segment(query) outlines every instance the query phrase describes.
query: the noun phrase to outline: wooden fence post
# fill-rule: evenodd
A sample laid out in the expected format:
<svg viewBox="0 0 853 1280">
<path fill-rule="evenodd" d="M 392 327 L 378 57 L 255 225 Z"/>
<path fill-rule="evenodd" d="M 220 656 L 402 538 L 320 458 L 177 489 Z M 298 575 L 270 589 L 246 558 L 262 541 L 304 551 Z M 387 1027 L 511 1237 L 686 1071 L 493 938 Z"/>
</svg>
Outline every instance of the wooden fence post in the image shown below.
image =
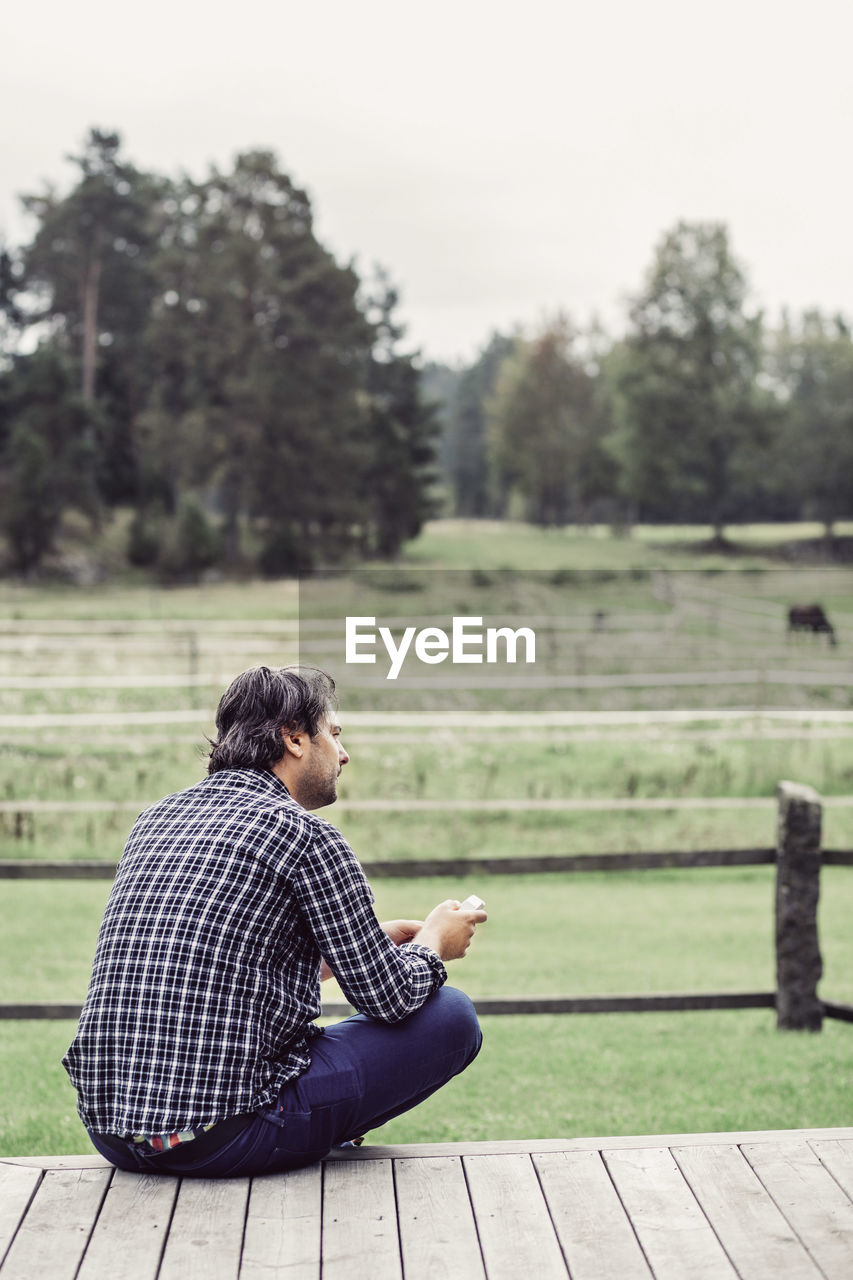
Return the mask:
<svg viewBox="0 0 853 1280">
<path fill-rule="evenodd" d="M 820 883 L 822 806 L 819 795 L 813 788 L 782 780 L 777 787 L 778 814 L 776 898 L 777 1028 L 784 1029 L 820 1031 L 824 1009 L 817 995 L 817 985 L 823 971 L 817 929 L 817 910 Z"/>
</svg>

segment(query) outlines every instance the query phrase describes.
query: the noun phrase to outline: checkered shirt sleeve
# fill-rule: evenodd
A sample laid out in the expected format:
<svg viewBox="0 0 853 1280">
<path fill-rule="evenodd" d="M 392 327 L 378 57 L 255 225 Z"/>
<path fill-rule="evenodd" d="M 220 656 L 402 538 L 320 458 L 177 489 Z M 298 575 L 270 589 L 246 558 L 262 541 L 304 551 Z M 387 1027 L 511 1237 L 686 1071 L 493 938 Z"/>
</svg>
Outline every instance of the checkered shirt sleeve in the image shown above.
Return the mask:
<svg viewBox="0 0 853 1280">
<path fill-rule="evenodd" d="M 301 857 L 293 879 L 293 890 L 307 928 L 350 1003 L 359 1011 L 387 1023 L 395 1023 L 415 1011 L 446 978 L 446 969 L 435 952 L 412 942 L 397 947 L 382 930 L 373 911 L 373 895 L 357 857 L 337 830 L 322 819 L 312 818 L 316 834 Z"/>
</svg>

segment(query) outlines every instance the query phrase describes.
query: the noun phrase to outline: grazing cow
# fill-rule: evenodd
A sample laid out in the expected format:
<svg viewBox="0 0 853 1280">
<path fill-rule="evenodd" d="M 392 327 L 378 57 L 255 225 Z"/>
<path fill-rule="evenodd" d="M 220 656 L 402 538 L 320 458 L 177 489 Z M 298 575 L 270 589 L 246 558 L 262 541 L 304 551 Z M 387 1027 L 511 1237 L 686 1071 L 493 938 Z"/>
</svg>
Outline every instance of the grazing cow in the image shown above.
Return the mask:
<svg viewBox="0 0 853 1280">
<path fill-rule="evenodd" d="M 833 626 L 829 621 L 821 605 L 815 604 L 806 606 L 792 606 L 788 613 L 788 632 L 809 631 L 815 635 L 826 634 L 830 644 L 836 646 L 837 642 Z"/>
</svg>

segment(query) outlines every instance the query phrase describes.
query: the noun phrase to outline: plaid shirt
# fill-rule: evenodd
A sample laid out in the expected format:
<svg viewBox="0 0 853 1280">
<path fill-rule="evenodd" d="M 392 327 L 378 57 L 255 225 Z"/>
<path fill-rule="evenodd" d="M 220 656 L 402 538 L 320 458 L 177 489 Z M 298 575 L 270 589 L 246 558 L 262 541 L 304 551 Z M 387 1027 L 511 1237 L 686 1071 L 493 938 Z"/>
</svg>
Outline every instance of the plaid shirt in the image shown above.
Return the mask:
<svg viewBox="0 0 853 1280">
<path fill-rule="evenodd" d="M 165 1133 L 204 1125 L 271 1105 L 282 1085 L 305 1072 L 320 1010 L 320 957 L 327 961 L 348 1000 L 361 1012 L 391 1024 L 414 1012 L 447 978 L 437 953 L 413 942 L 397 947 L 380 928 L 372 908 L 373 894 L 355 854 L 334 826 L 302 808 L 273 773 L 225 769 L 147 809 L 137 820 L 125 847 L 101 927 L 90 985 L 75 1039 L 62 1062 L 78 1092 L 78 1111 L 85 1125 L 96 1132 L 119 1135 Z"/>
</svg>

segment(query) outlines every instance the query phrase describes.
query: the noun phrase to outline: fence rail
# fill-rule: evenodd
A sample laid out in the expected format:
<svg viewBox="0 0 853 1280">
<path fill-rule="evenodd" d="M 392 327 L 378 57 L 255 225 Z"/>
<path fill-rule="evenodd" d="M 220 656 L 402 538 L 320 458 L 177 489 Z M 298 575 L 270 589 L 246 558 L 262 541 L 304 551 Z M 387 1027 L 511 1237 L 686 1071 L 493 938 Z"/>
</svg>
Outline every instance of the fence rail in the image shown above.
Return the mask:
<svg viewBox="0 0 853 1280">
<path fill-rule="evenodd" d="M 566 874 L 773 865 L 777 860 L 777 851 L 770 847 L 757 848 L 674 851 L 636 851 L 605 854 L 589 854 L 428 859 L 363 860 L 362 865 L 369 878 L 407 879 L 468 876 L 477 874 L 496 875 Z M 0 859 L 0 879 L 113 880 L 118 864 L 114 861 L 77 859 L 65 861 L 16 860 Z M 853 866 L 853 850 L 824 849 L 820 854 L 823 866 Z"/>
<path fill-rule="evenodd" d="M 406 677 L 406 688 L 453 689 L 485 688 L 490 689 L 535 688 L 577 690 L 687 687 L 692 688 L 742 685 L 835 687 L 844 682 L 835 669 L 801 670 L 752 668 L 743 670 L 679 671 L 607 673 L 582 675 L 547 672 L 539 676 L 472 675 L 437 677 Z M 35 691 L 74 689 L 109 690 L 196 688 L 220 688 L 224 677 L 219 670 L 206 671 L 100 674 L 69 674 L 33 676 L 0 673 L 0 690 Z M 350 688 L 386 688 L 386 676 L 365 676 L 350 680 Z"/>
<path fill-rule="evenodd" d="M 474 997 L 473 1002 L 479 1015 L 595 1014 L 602 1013 L 660 1012 L 773 1008 L 777 1007 L 777 993 L 773 991 L 756 992 L 621 994 L 609 994 L 569 997 L 518 997 L 510 996 Z M 0 1020 L 77 1020 L 81 1010 L 80 1003 L 31 1002 L 0 1004 Z M 853 1006 L 835 1002 L 822 1002 L 823 1017 L 853 1023 Z M 346 1018 L 354 1012 L 353 1006 L 341 1001 L 330 1001 L 322 1006 L 322 1016 L 328 1018 Z"/>
<path fill-rule="evenodd" d="M 473 1002 L 479 1015 L 514 1015 L 676 1011 L 759 1008 L 774 1008 L 776 999 L 775 992 L 734 992 L 718 993 L 611 995 L 607 994 L 572 997 L 516 997 L 510 996 L 474 997 Z M 33 1002 L 0 1004 L 0 1020 L 75 1020 L 80 1016 L 81 1004 L 68 1003 Z M 322 1006 L 322 1017 L 347 1017 L 356 1010 L 344 1001 L 330 1001 Z"/>
</svg>

